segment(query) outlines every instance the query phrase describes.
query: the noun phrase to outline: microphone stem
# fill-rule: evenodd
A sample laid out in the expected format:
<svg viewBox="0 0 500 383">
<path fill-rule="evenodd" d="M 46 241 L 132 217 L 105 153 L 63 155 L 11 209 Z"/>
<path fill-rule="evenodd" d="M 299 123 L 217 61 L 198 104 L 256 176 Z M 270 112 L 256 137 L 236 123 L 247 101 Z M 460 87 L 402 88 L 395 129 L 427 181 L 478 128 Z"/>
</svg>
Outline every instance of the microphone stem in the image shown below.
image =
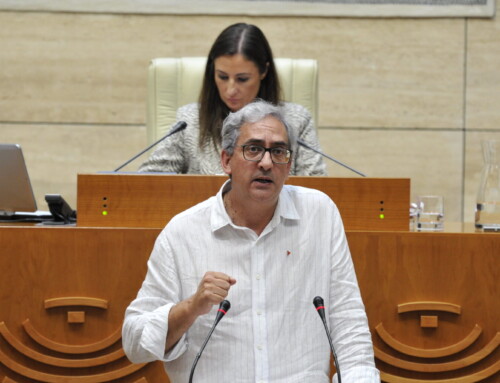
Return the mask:
<svg viewBox="0 0 500 383">
<path fill-rule="evenodd" d="M 196 356 L 192 366 L 189 378 L 189 383 L 192 383 L 192 381 L 195 369 L 203 351 L 205 348 L 211 336 L 217 325 L 230 308 L 231 306 L 229 301 L 225 300 L 221 302 L 214 322 L 210 331 L 198 353 Z"/>
<path fill-rule="evenodd" d="M 150 145 L 132 158 L 130 159 L 114 170 L 114 172 L 116 172 L 149 150 L 163 140 L 183 129 L 186 127 L 184 122 L 181 121 L 174 126 L 172 131 L 171 131 L 167 134 L 161 138 Z"/>
<path fill-rule="evenodd" d="M 297 141 L 299 144 L 329 159 L 359 175 L 363 177 L 367 176 L 363 173 L 354 169 L 353 168 L 330 156 L 314 148 L 307 144 L 303 141 L 299 139 Z"/>
<path fill-rule="evenodd" d="M 218 321 L 216 321 L 213 325 L 200 350 L 197 354 L 193 363 L 191 370 L 189 379 L 189 383 L 192 383 L 192 381 L 195 369 L 198 362 L 204 349 L 206 346 L 214 330 L 218 323 Z"/>
<path fill-rule="evenodd" d="M 338 383 L 341 383 L 341 378 L 340 369 L 338 363 L 337 358 L 329 330 L 327 325 L 326 320 L 323 316 L 321 316 L 327 335 L 327 336 L 333 356 L 333 358 L 336 370 L 337 371 Z"/>
</svg>

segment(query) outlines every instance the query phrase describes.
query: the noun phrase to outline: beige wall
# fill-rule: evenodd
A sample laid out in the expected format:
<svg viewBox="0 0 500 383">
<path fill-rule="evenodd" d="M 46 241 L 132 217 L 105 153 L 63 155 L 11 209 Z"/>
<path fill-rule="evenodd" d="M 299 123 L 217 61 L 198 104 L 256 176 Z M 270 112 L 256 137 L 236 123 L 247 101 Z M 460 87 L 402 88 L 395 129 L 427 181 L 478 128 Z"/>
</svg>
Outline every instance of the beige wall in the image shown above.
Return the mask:
<svg viewBox="0 0 500 383">
<path fill-rule="evenodd" d="M 445 195 L 447 220 L 473 222 L 475 198 L 482 164 L 480 139 L 500 137 L 500 22 L 496 19 L 372 19 L 269 17 L 138 15 L 9 12 L 0 12 L 0 142 L 13 142 L 22 144 L 40 210 L 47 208 L 43 198 L 46 193 L 59 193 L 76 208 L 76 174 L 112 170 L 146 146 L 145 119 L 146 71 L 150 58 L 166 56 L 197 56 L 206 54 L 211 43 L 223 27 L 237 21 L 246 21 L 259 25 L 267 35 L 277 57 L 318 58 L 320 67 L 319 137 L 324 151 L 373 177 L 409 177 L 412 183 L 412 196 L 425 193 Z M 328 164 L 330 176 L 355 176 L 332 162 Z M 139 160 L 123 170 L 136 170 Z"/>
</svg>

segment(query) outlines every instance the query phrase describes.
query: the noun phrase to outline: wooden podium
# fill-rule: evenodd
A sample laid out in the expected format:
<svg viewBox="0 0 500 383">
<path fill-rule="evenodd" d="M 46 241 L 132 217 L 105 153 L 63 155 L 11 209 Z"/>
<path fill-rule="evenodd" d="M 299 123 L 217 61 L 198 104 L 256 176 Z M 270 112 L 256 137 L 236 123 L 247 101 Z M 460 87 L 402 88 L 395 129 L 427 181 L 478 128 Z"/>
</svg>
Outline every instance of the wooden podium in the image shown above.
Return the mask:
<svg viewBox="0 0 500 383">
<path fill-rule="evenodd" d="M 227 176 L 132 174 L 112 174 L 78 175 L 78 227 L 140 227 L 163 228 L 174 215 L 216 194 L 223 183 L 227 180 Z M 409 229 L 410 179 L 343 178 L 291 176 L 287 183 L 321 190 L 331 197 L 337 205 L 343 218 L 344 225 L 347 230 L 404 231 Z"/>
<path fill-rule="evenodd" d="M 125 383 L 169 383 L 161 362 L 135 366 L 127 360 L 121 347 L 121 326 L 125 309 L 140 287 L 146 272 L 146 263 L 160 230 L 173 215 L 215 194 L 226 178 L 215 176 L 185 176 L 109 174 L 78 175 L 78 227 L 0 226 L 0 383 L 91 383 L 102 382 Z M 376 361 L 384 382 L 397 383 L 435 382 L 446 383 L 498 382 L 500 366 L 500 235 L 493 233 L 421 233 L 408 231 L 409 180 L 352 179 L 290 177 L 289 182 L 322 190 L 333 198 L 342 214 L 352 255 L 372 334 Z"/>
</svg>

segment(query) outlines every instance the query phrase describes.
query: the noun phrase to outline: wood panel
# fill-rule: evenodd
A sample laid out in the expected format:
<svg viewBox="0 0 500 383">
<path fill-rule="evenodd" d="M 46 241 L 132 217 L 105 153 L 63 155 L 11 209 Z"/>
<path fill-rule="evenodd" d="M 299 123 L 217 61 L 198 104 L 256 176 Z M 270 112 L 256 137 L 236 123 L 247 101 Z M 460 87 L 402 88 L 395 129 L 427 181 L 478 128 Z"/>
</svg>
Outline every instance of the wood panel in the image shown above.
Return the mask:
<svg viewBox="0 0 500 383">
<path fill-rule="evenodd" d="M 121 346 L 121 325 L 125 309 L 136 294 L 146 273 L 146 263 L 159 230 L 153 229 L 100 229 L 21 227 L 0 227 L 0 381 L 24 383 L 31 382 L 149 382 L 168 381 L 161 365 L 157 363 L 144 366 L 131 364 L 124 355 Z M 84 313 L 84 321 L 68 322 L 68 314 L 74 312 Z"/>
<path fill-rule="evenodd" d="M 498 381 L 500 364 L 500 293 L 498 280 L 500 276 L 500 236 L 494 234 L 476 233 L 389 233 L 349 232 L 348 238 L 368 316 L 374 343 L 377 365 L 383 372 L 384 382 L 407 382 L 426 381 L 453 382 Z"/>
<path fill-rule="evenodd" d="M 122 354 L 120 332 L 124 311 L 139 289 L 146 271 L 146 263 L 160 229 L 140 228 L 70 228 L 3 226 L 0 231 L 0 382 L 119 382 L 127 383 L 168 381 L 161 364 L 131 365 Z M 497 382 L 499 377 L 500 353 L 499 261 L 500 236 L 490 233 L 428 233 L 351 231 L 347 234 L 374 341 L 377 365 L 385 382 Z M 82 321 L 68 322 L 68 313 L 85 313 Z"/>
<path fill-rule="evenodd" d="M 104 174 L 78 175 L 78 226 L 87 227 L 142 227 L 163 228 L 170 218 L 188 208 L 216 194 L 227 177 L 220 176 L 130 174 Z M 409 227 L 410 179 L 350 178 L 310 177 L 291 176 L 287 183 L 318 189 L 329 195 L 338 206 L 343 218 L 346 229 L 355 230 L 383 230 L 406 231 Z"/>
</svg>

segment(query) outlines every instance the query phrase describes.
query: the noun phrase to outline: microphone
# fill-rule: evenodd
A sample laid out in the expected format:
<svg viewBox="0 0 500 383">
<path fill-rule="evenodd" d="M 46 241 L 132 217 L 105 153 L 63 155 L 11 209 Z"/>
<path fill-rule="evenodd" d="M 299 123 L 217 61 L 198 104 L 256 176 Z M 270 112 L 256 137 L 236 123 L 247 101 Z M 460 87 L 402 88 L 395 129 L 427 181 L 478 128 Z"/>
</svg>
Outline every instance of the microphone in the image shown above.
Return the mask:
<svg viewBox="0 0 500 383">
<path fill-rule="evenodd" d="M 341 375 L 337 359 L 337 356 L 334 349 L 330 333 L 328 329 L 328 328 L 325 316 L 325 308 L 323 298 L 319 297 L 321 296 L 317 296 L 313 299 L 313 303 L 324 325 L 326 331 L 330 346 L 331 351 L 333 355 L 335 367 L 337 371 L 338 383 L 341 383 Z"/>
<path fill-rule="evenodd" d="M 116 172 L 128 164 L 147 151 L 165 139 L 183 130 L 187 127 L 187 123 L 183 121 L 178 121 L 173 127 L 170 131 L 170 132 L 160 139 L 155 142 L 139 153 L 121 165 L 112 172 Z"/>
<path fill-rule="evenodd" d="M 215 320 L 209 333 L 195 359 L 192 366 L 189 379 L 189 383 L 191 383 L 197 363 L 200 358 L 202 353 L 210 338 L 215 328 L 219 322 L 229 310 L 231 306 L 229 300 L 224 300 L 220 303 Z"/>
<path fill-rule="evenodd" d="M 356 170 L 351 167 L 332 157 L 314 148 L 307 144 L 303 141 L 299 139 L 297 139 L 298 144 L 321 155 L 322 156 L 331 160 L 342 166 L 363 177 L 366 177 L 366 175 L 360 171 Z"/>
</svg>

